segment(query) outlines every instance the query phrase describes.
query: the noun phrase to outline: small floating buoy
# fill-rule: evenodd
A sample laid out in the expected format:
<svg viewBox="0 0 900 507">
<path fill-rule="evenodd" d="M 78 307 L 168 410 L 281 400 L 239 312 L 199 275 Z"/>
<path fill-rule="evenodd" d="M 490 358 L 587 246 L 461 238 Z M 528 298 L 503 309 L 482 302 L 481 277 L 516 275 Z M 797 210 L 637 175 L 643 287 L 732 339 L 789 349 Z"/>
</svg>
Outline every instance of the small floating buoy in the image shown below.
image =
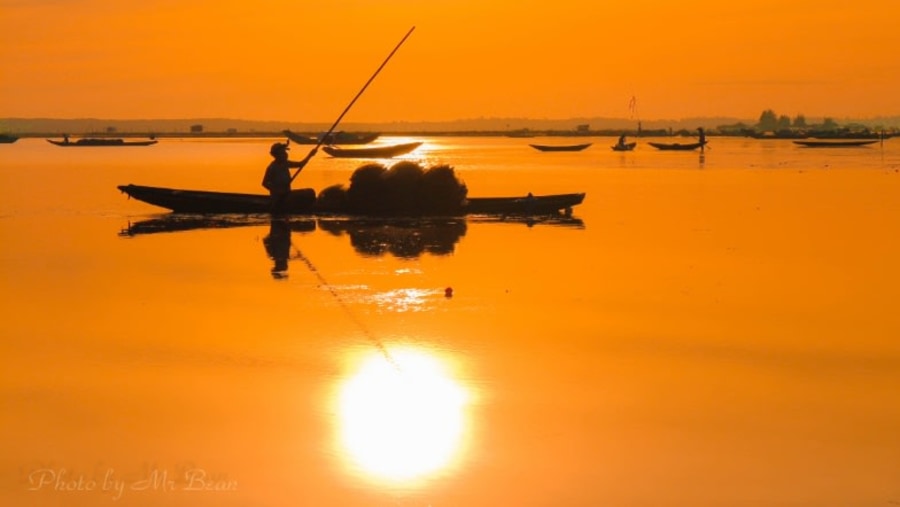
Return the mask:
<svg viewBox="0 0 900 507">
<path fill-rule="evenodd" d="M 452 298 L 453 294 L 453 290 L 452 287 L 446 287 L 445 290 L 445 297 L 448 298 Z"/>
</svg>

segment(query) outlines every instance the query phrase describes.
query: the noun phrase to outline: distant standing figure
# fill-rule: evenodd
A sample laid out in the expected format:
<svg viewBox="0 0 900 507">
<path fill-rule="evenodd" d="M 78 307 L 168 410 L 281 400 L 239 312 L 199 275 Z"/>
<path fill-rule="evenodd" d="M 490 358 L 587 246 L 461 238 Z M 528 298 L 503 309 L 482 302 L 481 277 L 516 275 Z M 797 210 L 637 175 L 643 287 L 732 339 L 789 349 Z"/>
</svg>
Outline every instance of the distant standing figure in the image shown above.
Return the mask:
<svg viewBox="0 0 900 507">
<path fill-rule="evenodd" d="M 702 127 L 698 127 L 697 129 L 699 133 L 699 140 L 701 152 L 705 147 L 706 142 L 707 143 L 704 130 Z"/>
<path fill-rule="evenodd" d="M 69 136 L 68 134 L 64 134 L 64 142 L 65 144 L 69 144 Z"/>
<path fill-rule="evenodd" d="M 288 155 L 289 147 L 287 143 L 274 143 L 270 149 L 270 153 L 274 159 L 268 166 L 263 179 L 262 184 L 270 193 L 272 208 L 272 212 L 276 212 L 284 205 L 291 190 L 292 177 L 290 171 L 293 167 L 301 171 L 311 158 L 315 155 L 317 148 L 313 148 L 307 156 L 302 160 L 298 162 L 289 160 Z"/>
</svg>

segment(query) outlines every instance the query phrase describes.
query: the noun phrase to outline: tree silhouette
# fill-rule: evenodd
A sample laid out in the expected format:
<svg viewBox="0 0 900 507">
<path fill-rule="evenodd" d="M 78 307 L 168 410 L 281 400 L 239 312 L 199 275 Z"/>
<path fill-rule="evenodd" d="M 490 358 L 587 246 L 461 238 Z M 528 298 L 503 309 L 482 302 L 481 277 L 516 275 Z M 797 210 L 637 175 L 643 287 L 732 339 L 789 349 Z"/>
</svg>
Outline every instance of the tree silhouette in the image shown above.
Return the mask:
<svg viewBox="0 0 900 507">
<path fill-rule="evenodd" d="M 771 109 L 767 109 L 762 112 L 759 119 L 757 126 L 761 131 L 773 131 L 777 129 L 778 125 L 778 118 L 775 112 Z"/>
<path fill-rule="evenodd" d="M 778 118 L 777 125 L 777 130 L 781 131 L 782 130 L 790 130 L 791 126 L 791 121 L 790 117 L 786 115 L 783 115 Z"/>
</svg>

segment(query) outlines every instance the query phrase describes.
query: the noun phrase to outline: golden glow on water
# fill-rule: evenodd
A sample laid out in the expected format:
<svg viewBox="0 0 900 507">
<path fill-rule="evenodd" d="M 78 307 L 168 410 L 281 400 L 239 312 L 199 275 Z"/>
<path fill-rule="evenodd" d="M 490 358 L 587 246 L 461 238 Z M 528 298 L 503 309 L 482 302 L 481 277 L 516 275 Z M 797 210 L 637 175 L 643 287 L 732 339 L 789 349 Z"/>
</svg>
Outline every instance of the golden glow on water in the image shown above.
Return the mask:
<svg viewBox="0 0 900 507">
<path fill-rule="evenodd" d="M 339 440 L 343 452 L 352 463 L 373 478 L 393 482 L 410 482 L 425 478 L 445 468 L 458 458 L 466 431 L 465 410 L 469 397 L 464 389 L 448 375 L 445 367 L 437 357 L 421 350 L 405 349 L 391 352 L 390 360 L 381 354 L 374 354 L 365 358 L 356 373 L 341 386 L 338 398 L 339 414 Z"/>
<path fill-rule="evenodd" d="M 385 292 L 374 296 L 375 300 L 381 308 L 387 311 L 399 312 L 422 311 L 428 308 L 426 304 L 429 297 L 433 297 L 438 291 L 413 288 L 404 288 Z"/>
</svg>

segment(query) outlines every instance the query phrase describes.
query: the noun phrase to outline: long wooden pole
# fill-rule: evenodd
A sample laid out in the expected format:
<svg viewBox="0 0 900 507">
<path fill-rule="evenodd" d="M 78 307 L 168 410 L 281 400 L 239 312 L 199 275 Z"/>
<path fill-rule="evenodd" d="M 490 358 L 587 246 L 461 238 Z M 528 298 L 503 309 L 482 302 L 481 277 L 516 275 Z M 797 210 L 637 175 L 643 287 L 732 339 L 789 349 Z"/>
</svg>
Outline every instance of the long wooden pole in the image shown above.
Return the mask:
<svg viewBox="0 0 900 507">
<path fill-rule="evenodd" d="M 351 101 L 332 125 L 325 135 L 320 137 L 315 147 L 310 152 L 306 159 L 311 158 L 317 151 L 318 149 L 330 136 L 342 119 L 370 84 L 380 72 L 400 47 L 411 34 L 415 28 L 414 25 L 394 48 L 374 73 Z M 299 169 L 291 176 L 291 182 L 295 179 L 301 170 Z"/>
</svg>

